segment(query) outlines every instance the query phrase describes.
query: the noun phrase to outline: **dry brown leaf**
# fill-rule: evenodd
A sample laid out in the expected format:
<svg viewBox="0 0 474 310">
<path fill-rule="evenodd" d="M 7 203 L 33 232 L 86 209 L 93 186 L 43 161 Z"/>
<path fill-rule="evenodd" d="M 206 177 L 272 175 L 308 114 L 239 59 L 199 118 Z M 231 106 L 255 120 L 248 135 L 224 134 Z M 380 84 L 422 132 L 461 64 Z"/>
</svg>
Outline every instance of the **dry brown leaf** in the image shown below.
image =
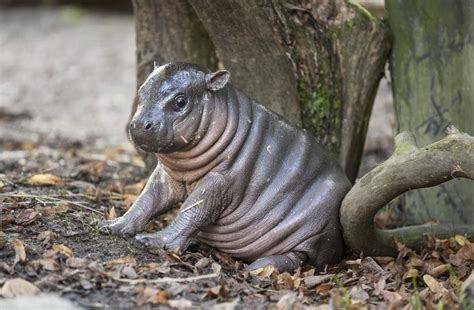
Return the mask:
<svg viewBox="0 0 474 310">
<path fill-rule="evenodd" d="M 456 235 L 454 238 L 454 239 L 459 245 L 463 246 L 470 243 L 470 241 L 464 236 L 460 235 Z"/>
<path fill-rule="evenodd" d="M 427 274 L 426 273 L 423 277 L 423 280 L 429 288 L 433 293 L 443 293 L 447 292 L 447 289 L 443 287 L 443 285 L 431 276 Z"/>
<path fill-rule="evenodd" d="M 118 265 L 123 265 L 136 266 L 137 263 L 134 257 L 129 255 L 130 256 L 127 256 L 111 260 L 104 263 L 105 267 L 110 268 L 114 267 Z"/>
<path fill-rule="evenodd" d="M 24 263 L 26 260 L 26 252 L 24 242 L 18 239 L 14 239 L 11 241 L 15 251 L 15 255 L 14 264 L 15 265 L 18 263 Z"/>
<path fill-rule="evenodd" d="M 53 244 L 53 250 L 68 257 L 73 257 L 74 255 L 73 250 L 68 247 L 62 244 Z"/>
<path fill-rule="evenodd" d="M 392 292 L 387 290 L 384 290 L 382 293 L 384 300 L 385 300 L 390 304 L 395 304 L 401 301 L 402 300 L 402 296 L 396 292 Z"/>
<path fill-rule="evenodd" d="M 211 265 L 211 267 L 214 273 L 218 275 L 220 274 L 222 267 L 220 264 L 213 262 Z"/>
<path fill-rule="evenodd" d="M 429 274 L 434 277 L 437 277 L 448 272 L 450 267 L 450 264 L 443 264 L 428 270 L 428 272 Z"/>
<path fill-rule="evenodd" d="M 316 286 L 315 290 L 317 294 L 324 294 L 329 292 L 334 286 L 332 283 L 326 283 Z"/>
<path fill-rule="evenodd" d="M 169 298 L 169 294 L 165 291 L 151 288 L 145 288 L 144 295 L 146 299 L 146 303 L 157 304 L 165 304 L 167 303 Z"/>
<path fill-rule="evenodd" d="M 112 220 L 117 218 L 118 217 L 115 210 L 115 207 L 112 207 L 106 215 L 106 219 L 108 220 Z"/>
<path fill-rule="evenodd" d="M 18 296 L 32 296 L 40 294 L 40 289 L 33 284 L 23 279 L 19 278 L 13 278 L 15 279 L 10 279 L 5 282 L 3 286 L 0 290 L 0 295 L 7 298 L 10 298 Z"/>
<path fill-rule="evenodd" d="M 43 244 L 48 244 L 50 241 L 55 239 L 56 237 L 56 236 L 52 231 L 48 230 L 46 231 L 44 231 L 40 232 L 36 238 L 40 241 L 43 241 Z"/>
<path fill-rule="evenodd" d="M 190 308 L 193 306 L 192 302 L 186 299 L 182 298 L 183 299 L 175 300 L 168 300 L 168 305 L 173 308 L 181 309 L 185 309 Z"/>
<path fill-rule="evenodd" d="M 123 194 L 122 195 L 122 205 L 119 207 L 125 210 L 128 210 L 130 207 L 136 200 L 138 196 L 134 194 L 130 194 L 127 193 Z"/>
<path fill-rule="evenodd" d="M 200 259 L 196 262 L 195 267 L 200 270 L 201 270 L 208 266 L 210 262 L 210 259 L 206 257 L 204 257 Z"/>
<path fill-rule="evenodd" d="M 40 216 L 39 212 L 37 212 L 33 209 L 27 209 L 19 215 L 15 221 L 18 224 L 24 226 L 30 225 L 31 224 L 39 218 Z"/>
<path fill-rule="evenodd" d="M 474 243 L 466 243 L 465 245 L 460 248 L 456 254 L 451 257 L 450 256 L 450 261 L 453 265 L 458 266 L 462 265 L 464 262 L 469 261 L 474 261 Z"/>
<path fill-rule="evenodd" d="M 31 185 L 40 186 L 45 186 L 58 185 L 63 183 L 63 181 L 60 177 L 50 174 L 39 174 L 31 176 L 27 179 L 27 183 Z"/>
<path fill-rule="evenodd" d="M 40 210 L 42 213 L 46 213 L 47 215 L 51 215 L 63 213 L 67 212 L 70 208 L 70 205 L 67 203 L 62 203 L 57 205 L 46 207 L 41 208 Z"/>
<path fill-rule="evenodd" d="M 144 272 L 148 272 L 154 270 L 156 270 L 162 266 L 160 263 L 154 262 L 150 262 L 148 263 L 147 263 L 138 267 L 137 270 L 137 272 L 141 273 Z"/>
<path fill-rule="evenodd" d="M 280 310 L 286 310 L 295 309 L 296 307 L 297 300 L 298 296 L 297 293 L 293 292 L 292 292 L 285 294 L 282 296 L 281 297 L 277 303 L 277 309 Z"/>
<path fill-rule="evenodd" d="M 294 278 L 287 272 L 283 272 L 277 276 L 277 283 L 282 287 L 279 289 L 291 289 L 296 286 Z"/>
<path fill-rule="evenodd" d="M 349 292 L 349 295 L 354 302 L 365 303 L 369 298 L 369 294 L 359 285 L 353 287 L 352 288 Z"/>
<path fill-rule="evenodd" d="M 418 270 L 414 268 L 410 268 L 403 276 L 403 280 L 414 278 L 416 278 L 418 275 Z"/>
<path fill-rule="evenodd" d="M 39 269 L 40 267 L 45 270 L 52 271 L 56 271 L 60 269 L 60 266 L 56 260 L 51 258 L 43 258 L 45 259 L 40 259 L 32 261 L 30 263 L 35 269 Z"/>
<path fill-rule="evenodd" d="M 318 275 L 306 277 L 303 280 L 305 284 L 308 288 L 311 288 L 322 283 L 330 280 L 334 275 L 330 274 L 326 275 Z"/>
<path fill-rule="evenodd" d="M 275 271 L 275 267 L 272 265 L 267 265 L 267 266 L 250 271 L 250 273 L 251 275 L 259 277 L 264 278 L 270 277 Z"/>
<path fill-rule="evenodd" d="M 125 192 L 131 194 L 137 195 L 140 194 L 143 189 L 145 185 L 145 182 L 139 182 L 137 183 L 136 183 L 128 185 L 125 186 Z"/>
<path fill-rule="evenodd" d="M 66 265 L 71 268 L 85 268 L 88 266 L 88 262 L 87 259 L 83 258 L 69 257 L 66 261 Z"/>
</svg>

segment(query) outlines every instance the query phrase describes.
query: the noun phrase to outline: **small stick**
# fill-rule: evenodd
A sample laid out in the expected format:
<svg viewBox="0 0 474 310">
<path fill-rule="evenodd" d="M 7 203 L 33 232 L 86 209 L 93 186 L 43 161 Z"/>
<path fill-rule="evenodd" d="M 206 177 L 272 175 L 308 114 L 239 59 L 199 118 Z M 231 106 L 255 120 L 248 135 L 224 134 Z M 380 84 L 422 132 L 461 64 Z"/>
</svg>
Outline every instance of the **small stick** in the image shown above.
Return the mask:
<svg viewBox="0 0 474 310">
<path fill-rule="evenodd" d="M 182 213 L 190 209 L 199 205 L 204 202 L 204 199 L 202 199 L 198 201 L 187 207 L 182 210 L 180 210 L 180 213 Z"/>
<path fill-rule="evenodd" d="M 115 277 L 111 277 L 113 280 L 134 285 L 137 284 L 145 283 L 149 284 L 168 283 L 190 282 L 206 279 L 217 277 L 218 277 L 218 273 L 213 273 L 209 274 L 197 276 L 193 276 L 184 278 L 174 278 L 166 277 L 158 279 L 151 280 L 143 279 L 127 279 Z"/>
</svg>

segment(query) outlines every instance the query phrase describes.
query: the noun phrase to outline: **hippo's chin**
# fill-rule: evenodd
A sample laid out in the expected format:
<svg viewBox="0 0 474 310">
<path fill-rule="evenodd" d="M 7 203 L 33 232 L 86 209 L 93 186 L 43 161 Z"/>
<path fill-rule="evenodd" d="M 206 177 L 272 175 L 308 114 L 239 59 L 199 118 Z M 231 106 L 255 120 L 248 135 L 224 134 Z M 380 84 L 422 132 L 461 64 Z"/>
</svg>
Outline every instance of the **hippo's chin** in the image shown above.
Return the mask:
<svg viewBox="0 0 474 310">
<path fill-rule="evenodd" d="M 138 144 L 138 147 L 144 151 L 144 152 L 151 153 L 160 153 L 164 154 L 172 152 L 171 147 L 172 146 L 171 143 L 169 143 L 165 145 L 154 145 L 142 144 Z"/>
</svg>

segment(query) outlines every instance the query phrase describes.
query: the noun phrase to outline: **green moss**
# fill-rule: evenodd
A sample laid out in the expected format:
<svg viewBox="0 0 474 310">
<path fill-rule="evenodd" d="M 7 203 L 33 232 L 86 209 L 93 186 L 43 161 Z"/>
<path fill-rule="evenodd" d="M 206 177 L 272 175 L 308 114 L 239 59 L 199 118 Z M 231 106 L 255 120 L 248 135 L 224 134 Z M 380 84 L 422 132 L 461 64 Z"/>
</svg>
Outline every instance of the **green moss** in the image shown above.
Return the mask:
<svg viewBox="0 0 474 310">
<path fill-rule="evenodd" d="M 332 150 L 338 151 L 340 147 L 341 111 L 341 100 L 336 98 L 328 85 L 322 82 L 311 88 L 306 87 L 302 82 L 298 82 L 298 89 L 302 114 L 302 119 L 303 127 L 309 131 L 318 138 L 318 140 L 323 142 Z"/>
</svg>

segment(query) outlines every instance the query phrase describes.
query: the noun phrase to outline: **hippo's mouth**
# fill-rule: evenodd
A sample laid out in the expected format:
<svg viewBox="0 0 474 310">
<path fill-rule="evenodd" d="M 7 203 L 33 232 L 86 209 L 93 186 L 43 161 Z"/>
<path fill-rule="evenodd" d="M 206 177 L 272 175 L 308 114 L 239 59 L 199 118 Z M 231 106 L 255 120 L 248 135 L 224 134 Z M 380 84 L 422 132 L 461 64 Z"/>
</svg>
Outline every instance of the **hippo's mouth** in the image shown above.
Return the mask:
<svg viewBox="0 0 474 310">
<path fill-rule="evenodd" d="M 160 146 L 156 145 L 151 145 L 144 143 L 140 144 L 137 144 L 139 148 L 148 153 L 160 153 L 165 152 L 171 147 L 171 143 L 168 143 L 165 145 Z"/>
</svg>

